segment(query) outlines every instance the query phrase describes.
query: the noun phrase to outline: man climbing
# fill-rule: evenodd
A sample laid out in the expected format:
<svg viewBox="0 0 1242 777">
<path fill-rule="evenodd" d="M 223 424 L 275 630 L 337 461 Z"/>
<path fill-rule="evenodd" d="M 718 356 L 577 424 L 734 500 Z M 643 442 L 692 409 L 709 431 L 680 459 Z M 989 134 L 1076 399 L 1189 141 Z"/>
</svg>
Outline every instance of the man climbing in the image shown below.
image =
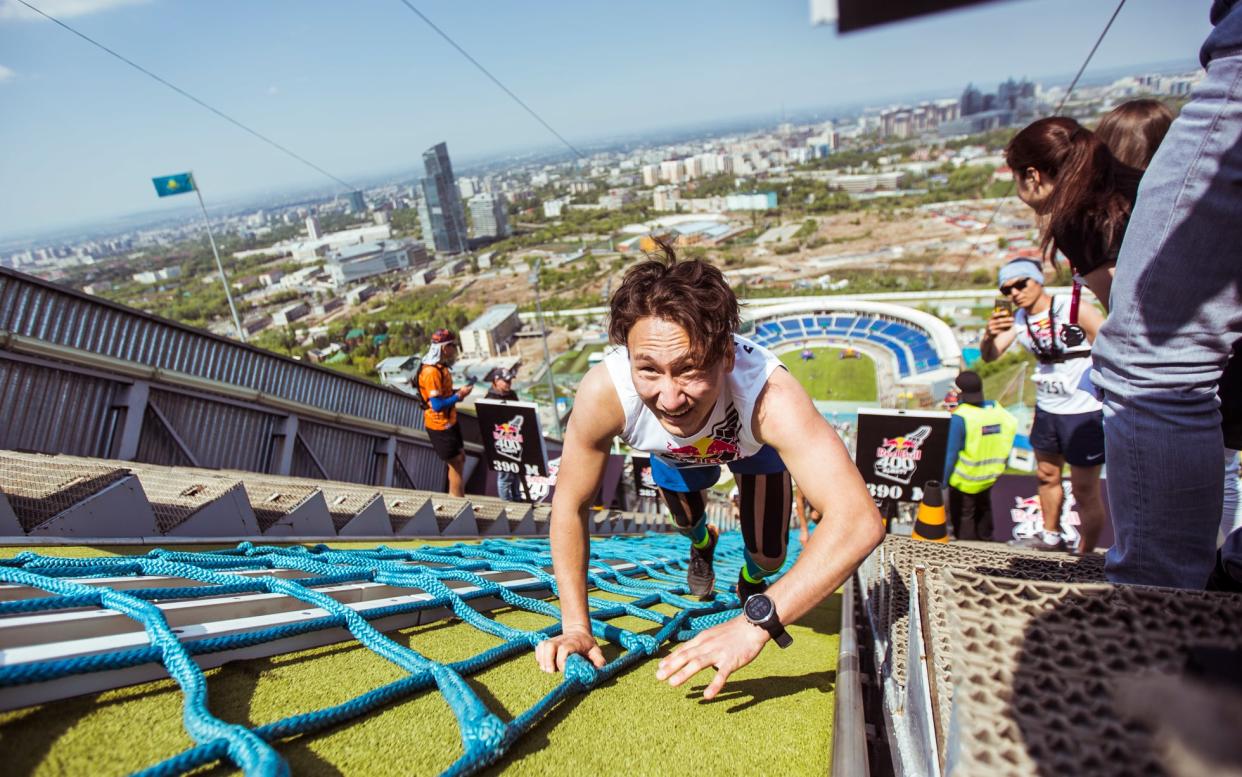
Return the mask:
<svg viewBox="0 0 1242 777">
<path fill-rule="evenodd" d="M 611 300 L 610 339 L 617 346 L 582 380 L 566 436 L 551 518 L 553 560 L 562 606 L 562 634 L 537 646 L 537 660 L 544 672 L 562 671 L 570 654 L 583 654 L 598 667 L 605 661 L 591 633 L 587 600 L 588 510 L 600 483 L 614 436 L 651 455 L 652 472 L 678 527 L 690 540 L 687 582 L 692 594 L 707 597 L 715 594 L 714 554 L 719 532 L 706 521 L 703 490 L 717 482 L 720 465 L 728 465 L 738 479 L 745 562 L 735 587 L 747 613 L 706 631 L 663 660 L 656 677 L 677 687 L 708 665 L 718 670 L 703 697 L 714 698 L 732 672 L 752 661 L 769 638 L 788 645 L 784 625 L 795 621 L 832 593 L 883 538 L 883 523 L 846 449 L 800 385 L 769 351 L 735 334 L 740 325 L 738 300 L 718 269 L 702 260 L 678 262 L 671 248 L 662 245 L 664 256 L 632 267 Z M 793 568 L 768 590 L 765 578 L 779 570 L 785 557 L 791 507 L 791 472 L 813 504 L 831 506 L 823 526 L 816 531 Z"/>
</svg>

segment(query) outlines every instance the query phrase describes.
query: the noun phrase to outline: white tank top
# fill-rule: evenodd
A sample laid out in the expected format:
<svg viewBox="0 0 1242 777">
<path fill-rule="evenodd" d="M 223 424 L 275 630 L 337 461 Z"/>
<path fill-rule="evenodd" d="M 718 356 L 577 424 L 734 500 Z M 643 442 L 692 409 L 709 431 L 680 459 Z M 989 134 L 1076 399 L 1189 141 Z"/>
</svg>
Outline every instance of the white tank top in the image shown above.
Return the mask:
<svg viewBox="0 0 1242 777">
<path fill-rule="evenodd" d="M 1033 376 L 1037 389 L 1036 404 L 1039 409 L 1052 414 L 1072 414 L 1093 412 L 1101 409 L 1102 405 L 1092 392 L 1084 389 L 1084 376 L 1091 370 L 1092 360 L 1089 356 L 1057 362 L 1039 362 Z M 1069 324 L 1070 297 L 1054 296 L 1048 310 L 1029 318 L 1025 309 L 1019 309 L 1014 316 L 1018 342 L 1038 358 L 1041 354 L 1090 353 L 1092 347 L 1085 340 L 1080 346 L 1066 347 L 1061 338 L 1061 330 Z M 1049 312 L 1057 330 L 1053 334 Z"/>
<path fill-rule="evenodd" d="M 634 385 L 627 348 L 620 346 L 610 347 L 603 358 L 625 414 L 625 427 L 621 438 L 632 448 L 657 456 L 669 465 L 681 468 L 724 464 L 755 455 L 763 445 L 753 437 L 752 422 L 755 402 L 772 372 L 783 365 L 773 353 L 749 340 L 734 335 L 735 357 L 733 370 L 725 376 L 725 383 L 705 424 L 698 433 L 684 438 L 673 435 L 662 426 L 652 411 L 643 404 Z"/>
</svg>

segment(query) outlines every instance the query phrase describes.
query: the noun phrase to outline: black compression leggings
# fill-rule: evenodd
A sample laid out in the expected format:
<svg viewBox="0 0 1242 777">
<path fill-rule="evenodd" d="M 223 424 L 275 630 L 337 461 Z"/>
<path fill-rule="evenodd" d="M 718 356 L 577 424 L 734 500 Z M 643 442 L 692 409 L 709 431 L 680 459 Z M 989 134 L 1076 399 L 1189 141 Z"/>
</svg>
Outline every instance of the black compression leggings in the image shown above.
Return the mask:
<svg viewBox="0 0 1242 777">
<path fill-rule="evenodd" d="M 688 532 L 704 513 L 705 505 L 705 498 L 703 492 L 699 491 L 689 492 L 677 492 L 661 488 L 662 495 L 672 515 L 674 522 L 683 533 Z"/>
<path fill-rule="evenodd" d="M 792 506 L 792 480 L 787 470 L 777 473 L 762 475 L 736 474 L 739 487 L 741 528 L 747 552 L 751 560 L 766 571 L 773 572 L 780 568 L 785 559 Z"/>
<path fill-rule="evenodd" d="M 764 475 L 736 475 L 739 487 L 741 528 L 746 549 L 752 561 L 767 571 L 776 571 L 785 560 L 792 505 L 792 483 L 788 471 Z M 660 488 L 676 525 L 684 532 L 688 532 L 703 514 L 705 503 L 704 492 L 678 492 Z"/>
</svg>

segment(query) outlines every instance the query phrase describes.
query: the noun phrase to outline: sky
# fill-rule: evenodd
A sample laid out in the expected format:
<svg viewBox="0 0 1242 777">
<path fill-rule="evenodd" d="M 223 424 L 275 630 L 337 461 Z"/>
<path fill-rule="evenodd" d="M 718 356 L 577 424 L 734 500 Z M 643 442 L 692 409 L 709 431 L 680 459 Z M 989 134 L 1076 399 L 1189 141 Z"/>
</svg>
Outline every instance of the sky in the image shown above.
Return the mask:
<svg viewBox="0 0 1242 777">
<path fill-rule="evenodd" d="M 809 0 L 410 0 L 571 142 L 762 115 L 861 102 L 880 105 L 900 96 L 933 91 L 956 97 L 968 81 L 990 86 L 1007 77 L 1073 74 L 1117 4 L 1112 0 L 1007 0 L 840 37 L 832 26 L 811 26 Z M 446 140 L 455 159 L 554 144 L 557 140 L 398 0 L 27 0 L 38 7 L 347 181 L 419 168 L 422 149 Z M 184 204 L 156 199 L 150 177 L 192 169 L 210 205 L 254 193 L 332 182 L 15 2 L 0 0 L 0 241 L 30 232 Z M 1209 0 L 1129 0 L 1087 71 L 1194 58 L 1209 30 Z"/>
</svg>

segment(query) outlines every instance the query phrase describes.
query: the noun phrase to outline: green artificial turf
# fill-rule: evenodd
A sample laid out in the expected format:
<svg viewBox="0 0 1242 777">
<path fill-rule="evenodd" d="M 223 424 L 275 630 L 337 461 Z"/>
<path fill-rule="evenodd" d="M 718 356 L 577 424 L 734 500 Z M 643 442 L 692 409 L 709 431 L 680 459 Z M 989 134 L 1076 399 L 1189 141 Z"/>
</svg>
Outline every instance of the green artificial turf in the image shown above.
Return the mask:
<svg viewBox="0 0 1242 777">
<path fill-rule="evenodd" d="M 836 594 L 790 629 L 795 644 L 784 652 L 769 644 L 754 663 L 735 674 L 720 696 L 710 704 L 700 699 L 710 673 L 704 672 L 677 690 L 654 680 L 656 658 L 641 663 L 604 685 L 560 705 L 488 772 L 522 775 L 621 773 L 629 775 L 804 774 L 828 769 L 841 601 Z M 0 746 L 7 774 L 124 774 L 173 755 L 193 744 L 181 727 L 181 692 L 171 680 L 164 680 L 0 714 Z M 335 704 L 400 677 L 402 671 L 354 643 L 342 643 L 279 656 L 230 664 L 207 671 L 210 709 L 223 719 L 252 727 L 292 714 Z M 282 742 L 277 747 L 298 775 L 438 774 L 462 753 L 456 723 L 437 691 L 432 690 L 321 734 Z M 538 671 L 528 651 L 467 680 L 493 711 L 508 721 L 531 706 L 561 679 Z M 448 621 L 395 631 L 394 638 L 433 659 L 448 662 L 476 654 L 500 641 L 460 622 Z M 504 624 L 532 630 L 548 625 L 549 619 L 522 611 L 498 610 L 491 615 Z M 624 628 L 651 633 L 657 625 L 625 616 L 612 622 Z M 609 660 L 620 650 L 610 645 L 604 649 Z"/>
<path fill-rule="evenodd" d="M 864 354 L 862 358 L 838 358 L 843 349 L 833 348 L 811 348 L 816 358 L 805 362 L 800 357 L 801 348 L 781 354 L 780 359 L 815 400 L 838 401 L 875 401 L 877 397 L 877 388 L 874 362 Z"/>
</svg>

